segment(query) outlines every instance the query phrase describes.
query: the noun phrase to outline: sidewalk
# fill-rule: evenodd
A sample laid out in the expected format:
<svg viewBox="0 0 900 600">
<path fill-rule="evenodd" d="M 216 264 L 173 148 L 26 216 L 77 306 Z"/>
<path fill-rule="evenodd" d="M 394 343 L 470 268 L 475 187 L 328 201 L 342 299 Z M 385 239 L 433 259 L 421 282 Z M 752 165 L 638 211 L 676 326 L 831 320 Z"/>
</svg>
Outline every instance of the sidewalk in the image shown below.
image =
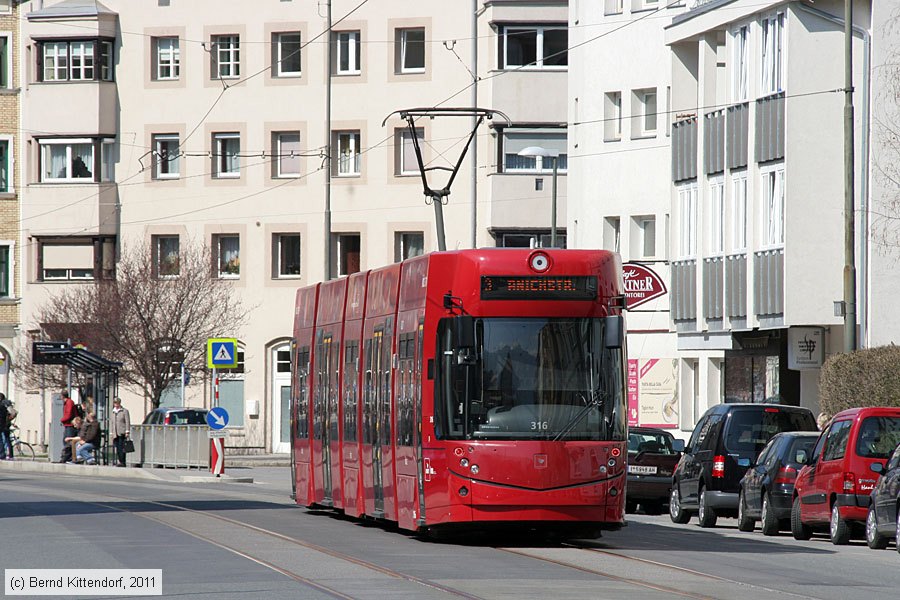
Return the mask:
<svg viewBox="0 0 900 600">
<path fill-rule="evenodd" d="M 198 483 L 215 484 L 238 483 L 258 483 L 270 485 L 275 489 L 284 488 L 289 495 L 291 487 L 289 461 L 287 466 L 281 466 L 284 462 L 281 454 L 249 457 L 226 457 L 225 473 L 218 477 L 211 474 L 208 469 L 164 468 L 147 468 L 135 467 L 117 468 L 116 466 L 51 463 L 45 459 L 29 460 L 0 461 L 0 473 L 20 472 L 49 473 L 80 476 L 151 480 L 181 483 Z M 241 467 L 232 463 L 231 458 L 252 459 L 238 461 Z"/>
</svg>

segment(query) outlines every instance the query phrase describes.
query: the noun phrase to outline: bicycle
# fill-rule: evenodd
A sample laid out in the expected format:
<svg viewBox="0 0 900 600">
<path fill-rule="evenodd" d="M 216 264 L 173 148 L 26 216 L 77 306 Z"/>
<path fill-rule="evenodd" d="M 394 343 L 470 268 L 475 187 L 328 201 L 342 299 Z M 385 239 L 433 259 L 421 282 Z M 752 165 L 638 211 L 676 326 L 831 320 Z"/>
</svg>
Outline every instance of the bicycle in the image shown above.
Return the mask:
<svg viewBox="0 0 900 600">
<path fill-rule="evenodd" d="M 13 449 L 13 456 L 19 458 L 26 460 L 35 460 L 35 451 L 33 447 L 30 443 L 21 440 L 18 436 L 18 427 L 14 426 L 10 426 L 9 433 L 10 439 L 10 443 Z"/>
</svg>

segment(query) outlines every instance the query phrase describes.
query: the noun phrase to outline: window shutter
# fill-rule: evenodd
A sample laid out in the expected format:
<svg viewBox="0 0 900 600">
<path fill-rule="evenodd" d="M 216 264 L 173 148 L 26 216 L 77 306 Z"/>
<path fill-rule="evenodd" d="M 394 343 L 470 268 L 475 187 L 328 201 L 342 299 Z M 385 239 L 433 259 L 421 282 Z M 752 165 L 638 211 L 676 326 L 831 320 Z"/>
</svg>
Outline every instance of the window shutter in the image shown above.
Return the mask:
<svg viewBox="0 0 900 600">
<path fill-rule="evenodd" d="M 210 75 L 211 79 L 219 79 L 218 62 L 218 45 L 214 38 L 211 38 L 210 49 Z"/>
<path fill-rule="evenodd" d="M 154 81 L 158 80 L 158 76 L 159 72 L 158 68 L 159 64 L 159 38 L 153 37 L 151 40 L 151 80 Z"/>
<path fill-rule="evenodd" d="M 37 43 L 35 46 L 37 71 L 35 80 L 40 82 L 44 80 L 43 49 L 43 44 Z"/>
<path fill-rule="evenodd" d="M 273 33 L 272 35 L 270 48 L 271 50 L 271 55 L 270 59 L 271 63 L 271 77 L 277 77 L 280 70 L 279 57 L 279 48 L 281 40 L 278 33 Z"/>
</svg>

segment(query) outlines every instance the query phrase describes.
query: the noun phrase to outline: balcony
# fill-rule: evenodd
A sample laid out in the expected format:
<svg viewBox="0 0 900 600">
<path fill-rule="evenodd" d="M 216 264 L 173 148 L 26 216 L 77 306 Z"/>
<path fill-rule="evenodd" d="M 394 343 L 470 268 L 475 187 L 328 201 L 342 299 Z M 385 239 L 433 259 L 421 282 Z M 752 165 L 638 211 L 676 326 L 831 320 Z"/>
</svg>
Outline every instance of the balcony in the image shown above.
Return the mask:
<svg viewBox="0 0 900 600">
<path fill-rule="evenodd" d="M 703 302 L 704 318 L 708 320 L 721 320 L 723 316 L 724 263 L 723 257 L 709 257 L 704 259 L 703 264 Z"/>
<path fill-rule="evenodd" d="M 755 134 L 756 138 L 755 150 L 757 162 L 764 162 L 784 158 L 785 134 L 785 97 L 784 92 L 756 100 Z"/>
<path fill-rule="evenodd" d="M 749 125 L 749 103 L 742 103 L 728 107 L 726 119 L 726 143 L 727 165 L 729 169 L 745 168 L 748 163 L 748 151 L 749 143 L 748 139 Z"/>
<path fill-rule="evenodd" d="M 759 318 L 761 325 L 768 324 L 773 325 L 781 323 L 784 309 L 784 248 L 759 251 L 754 253 L 754 270 L 755 274 L 754 287 L 754 295 L 755 311 Z"/>
<path fill-rule="evenodd" d="M 116 83 L 101 81 L 89 81 L 87 82 L 38 82 L 32 83 L 23 99 L 26 123 L 33 125 L 31 129 L 38 130 L 47 134 L 75 134 L 87 136 L 101 134 L 116 135 L 116 126 L 119 115 Z"/>
<path fill-rule="evenodd" d="M 747 257 L 744 253 L 725 256 L 725 304 L 726 316 L 733 321 L 740 319 L 746 320 L 747 310 Z"/>
<path fill-rule="evenodd" d="M 707 174 L 720 173 L 725 170 L 725 109 L 706 113 L 703 117 L 703 167 Z"/>
<path fill-rule="evenodd" d="M 693 259 L 673 261 L 671 275 L 671 314 L 674 321 L 696 321 L 697 315 L 696 281 L 697 273 L 697 261 Z"/>
<path fill-rule="evenodd" d="M 28 184 L 27 201 L 22 203 L 22 218 L 28 222 L 30 233 L 34 235 L 74 231 L 84 232 L 87 236 L 93 233 L 108 235 L 115 235 L 118 230 L 118 187 L 115 183 L 105 182 L 104 183 L 66 184 Z"/>
</svg>

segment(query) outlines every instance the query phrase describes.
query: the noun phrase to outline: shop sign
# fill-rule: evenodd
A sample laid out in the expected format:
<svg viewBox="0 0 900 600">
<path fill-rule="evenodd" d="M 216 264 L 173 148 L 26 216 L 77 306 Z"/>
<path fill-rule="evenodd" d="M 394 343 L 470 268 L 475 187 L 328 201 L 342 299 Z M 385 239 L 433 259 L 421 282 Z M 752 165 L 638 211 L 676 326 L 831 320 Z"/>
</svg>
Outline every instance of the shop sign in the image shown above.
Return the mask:
<svg viewBox="0 0 900 600">
<path fill-rule="evenodd" d="M 643 304 L 667 294 L 667 289 L 661 278 L 652 269 L 637 263 L 624 263 L 623 268 L 623 275 L 627 309 L 633 309 Z"/>
<path fill-rule="evenodd" d="M 788 369 L 795 370 L 818 369 L 822 367 L 824 360 L 824 344 L 825 340 L 824 329 L 819 327 L 791 327 L 788 331 Z"/>
</svg>

